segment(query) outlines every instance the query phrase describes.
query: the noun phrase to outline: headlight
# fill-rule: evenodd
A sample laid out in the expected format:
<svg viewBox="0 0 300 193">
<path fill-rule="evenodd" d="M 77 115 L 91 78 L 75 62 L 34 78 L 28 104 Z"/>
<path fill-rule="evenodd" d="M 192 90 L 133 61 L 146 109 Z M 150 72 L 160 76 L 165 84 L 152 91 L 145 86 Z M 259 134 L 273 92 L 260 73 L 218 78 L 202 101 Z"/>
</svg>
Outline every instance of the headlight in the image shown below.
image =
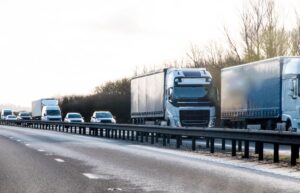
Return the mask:
<svg viewBox="0 0 300 193">
<path fill-rule="evenodd" d="M 212 118 L 209 122 L 208 128 L 209 127 L 214 127 L 215 126 L 215 122 L 216 118 Z"/>
<path fill-rule="evenodd" d="M 112 119 L 112 123 L 116 123 L 116 120 L 114 119 Z"/>
</svg>

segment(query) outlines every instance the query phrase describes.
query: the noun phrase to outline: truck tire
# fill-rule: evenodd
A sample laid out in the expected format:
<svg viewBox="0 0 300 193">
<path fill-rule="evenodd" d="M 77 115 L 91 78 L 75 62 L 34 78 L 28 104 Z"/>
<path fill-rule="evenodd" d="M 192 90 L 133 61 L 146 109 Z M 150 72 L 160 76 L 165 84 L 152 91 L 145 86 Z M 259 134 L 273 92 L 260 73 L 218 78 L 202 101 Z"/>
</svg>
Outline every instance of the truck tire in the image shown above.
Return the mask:
<svg viewBox="0 0 300 193">
<path fill-rule="evenodd" d="M 290 119 L 288 119 L 286 123 L 286 131 L 292 131 L 292 125 Z"/>
</svg>

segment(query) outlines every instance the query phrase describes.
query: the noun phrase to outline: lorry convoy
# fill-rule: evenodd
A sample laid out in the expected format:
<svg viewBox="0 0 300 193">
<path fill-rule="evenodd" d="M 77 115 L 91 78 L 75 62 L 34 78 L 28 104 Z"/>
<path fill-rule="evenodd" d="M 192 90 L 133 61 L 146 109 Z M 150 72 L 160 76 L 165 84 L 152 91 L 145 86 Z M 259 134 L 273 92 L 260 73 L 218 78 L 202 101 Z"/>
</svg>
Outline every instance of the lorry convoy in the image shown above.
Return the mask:
<svg viewBox="0 0 300 193">
<path fill-rule="evenodd" d="M 58 105 L 58 100 L 56 99 L 40 99 L 32 102 L 32 118 L 35 119 L 47 121 L 62 121 L 62 117 L 60 108 Z"/>
<path fill-rule="evenodd" d="M 221 122 L 223 126 L 235 128 L 245 128 L 249 125 L 254 124 L 258 125 L 262 129 L 270 129 L 283 128 L 287 130 L 300 132 L 300 57 L 278 57 L 274 58 L 221 69 Z M 132 78 L 130 91 L 131 93 L 131 119 L 133 124 L 148 124 L 178 127 L 215 127 L 216 113 L 215 107 L 218 97 L 217 89 L 213 86 L 213 80 L 211 74 L 204 68 L 167 68 L 162 70 Z M 48 121 L 62 121 L 62 117 L 60 108 L 56 99 L 40 99 L 32 102 L 32 118 Z M 104 111 L 97 111 L 92 115 L 91 122 L 106 122 L 114 123 L 116 122 L 111 113 Z M 1 114 L 1 119 L 13 114 L 12 110 L 8 109 L 2 109 Z M 101 117 L 100 114 L 107 114 L 107 117 Z"/>
<path fill-rule="evenodd" d="M 300 57 L 278 57 L 270 59 L 264 60 L 236 66 L 222 69 L 221 76 L 221 83 L 222 87 L 221 92 L 221 119 L 225 126 L 243 128 L 248 124 L 259 124 L 262 129 L 274 129 L 282 123 L 285 130 L 292 130 L 300 132 L 300 95 L 299 91 L 300 68 Z"/>
<path fill-rule="evenodd" d="M 137 124 L 146 124 L 167 125 L 175 127 L 213 127 L 215 124 L 216 113 L 215 115 L 215 102 L 217 98 L 217 93 L 215 88 L 213 87 L 211 74 L 204 68 L 168 68 L 163 70 L 132 78 L 131 83 L 131 115 L 132 123 Z"/>
</svg>

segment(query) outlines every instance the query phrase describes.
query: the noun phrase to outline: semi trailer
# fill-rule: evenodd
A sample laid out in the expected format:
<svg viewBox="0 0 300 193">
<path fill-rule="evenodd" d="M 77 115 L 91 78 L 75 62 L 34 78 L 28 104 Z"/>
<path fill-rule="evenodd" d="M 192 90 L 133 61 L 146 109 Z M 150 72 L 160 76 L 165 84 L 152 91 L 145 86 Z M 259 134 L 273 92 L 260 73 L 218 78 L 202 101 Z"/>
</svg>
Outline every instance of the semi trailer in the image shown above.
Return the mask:
<svg viewBox="0 0 300 193">
<path fill-rule="evenodd" d="M 211 74 L 204 68 L 167 68 L 162 70 L 135 77 L 131 79 L 131 119 L 134 124 L 152 124 L 177 127 L 213 127 L 215 124 L 215 103 L 217 99 L 217 90 L 213 87 Z"/>
<path fill-rule="evenodd" d="M 299 91 L 300 68 L 300 57 L 277 57 L 275 58 L 249 63 L 232 67 L 225 68 L 221 70 L 221 120 L 224 126 L 239 128 L 244 128 L 250 124 L 254 124 L 259 125 L 261 129 L 270 129 L 281 128 L 300 132 L 300 95 Z"/>
</svg>

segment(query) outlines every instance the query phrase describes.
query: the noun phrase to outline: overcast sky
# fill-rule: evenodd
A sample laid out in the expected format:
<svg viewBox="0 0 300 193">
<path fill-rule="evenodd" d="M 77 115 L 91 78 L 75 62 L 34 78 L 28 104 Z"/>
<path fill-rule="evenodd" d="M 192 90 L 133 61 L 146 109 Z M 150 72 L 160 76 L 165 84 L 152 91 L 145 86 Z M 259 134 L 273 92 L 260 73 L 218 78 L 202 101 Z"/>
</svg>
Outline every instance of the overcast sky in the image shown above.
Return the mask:
<svg viewBox="0 0 300 193">
<path fill-rule="evenodd" d="M 146 65 L 160 65 L 165 62 L 184 57 L 191 43 L 203 45 L 212 40 L 223 42 L 223 25 L 228 25 L 231 31 L 238 31 L 239 22 L 238 18 L 244 2 L 240 0 L 129 0 L 53 0 L 49 1 L 39 0 L 0 0 L 0 77 L 1 83 L 0 104 L 9 103 L 31 107 L 31 101 L 40 98 L 76 94 L 88 94 L 92 92 L 94 87 L 107 81 L 132 76 L 136 67 Z M 278 0 L 286 18 L 294 14 L 293 9 L 300 6 L 299 0 Z M 287 23 L 291 21 L 287 19 Z"/>
</svg>

